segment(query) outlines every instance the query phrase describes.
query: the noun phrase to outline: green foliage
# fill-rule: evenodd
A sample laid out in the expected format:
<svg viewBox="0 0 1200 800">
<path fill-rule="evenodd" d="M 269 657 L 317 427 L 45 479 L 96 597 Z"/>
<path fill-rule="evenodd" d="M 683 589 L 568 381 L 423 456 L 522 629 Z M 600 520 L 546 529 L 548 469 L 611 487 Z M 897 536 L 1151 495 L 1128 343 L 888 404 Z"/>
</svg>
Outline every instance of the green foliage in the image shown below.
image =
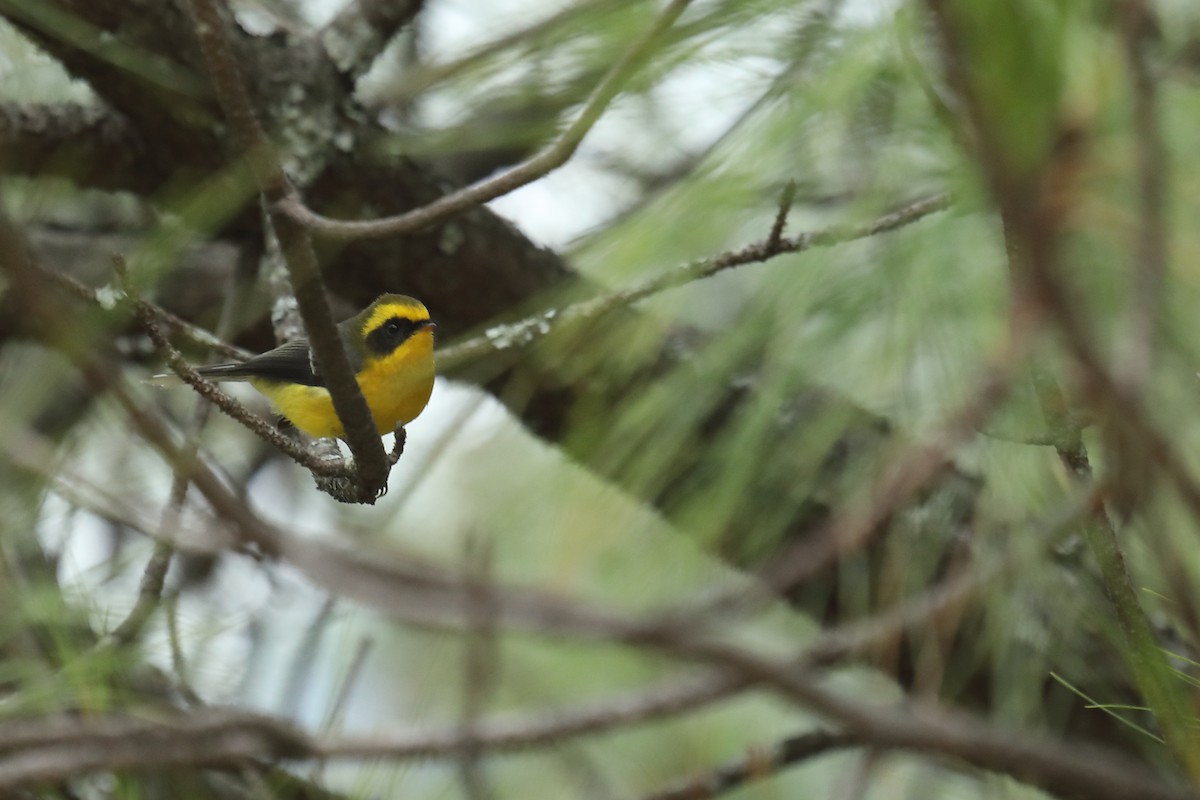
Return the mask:
<svg viewBox="0 0 1200 800">
<path fill-rule="evenodd" d="M 754 588 L 753 574 L 810 554 L 813 573 L 748 613 L 690 622 L 753 653 L 793 656 L 833 629 L 876 623 L 963 580 L 973 588 L 951 607 L 899 626 L 827 672 L 841 695 L 889 709 L 898 697 L 937 698 L 1018 737 L 1099 738 L 1175 780 L 1185 768 L 1197 660 L 1195 517 L 1179 487 L 1200 469 L 1197 375 L 1196 167 L 1189 154 L 1200 111 L 1187 52 L 1195 11 L 1164 3 L 1162 35 L 1147 47 L 1162 134 L 1166 267 L 1147 377 L 1113 398 L 1082 361 L 1059 317 L 1075 316 L 1103 368 L 1122 375 L 1144 270 L 1137 244 L 1147 227 L 1134 99 L 1119 20 L 1095 3 L 946 0 L 870 14 L 834 2 L 700 2 L 680 20 L 565 169 L 503 202 L 519 225 L 537 226 L 542 214 L 570 221 L 560 250 L 574 279 L 552 287 L 496 270 L 497 285 L 468 285 L 448 266 L 444 309 L 459 329 L 493 330 L 498 321 L 469 316 L 480 295 L 512 295 L 511 317 L 634 285 L 682 265 L 767 241 L 781 212 L 786 235 L 853 228 L 936 191 L 953 191 L 952 209 L 875 236 L 771 256 L 656 295 L 600 318 L 575 319 L 471 367 L 480 387 L 444 389 L 411 431 L 389 495 L 372 508 L 345 508 L 314 492 L 308 475 L 275 457 L 230 419 L 214 417 L 200 437 L 200 452 L 255 513 L 283 529 L 444 574 L 462 570 L 470 547 L 486 551 L 486 588 L 535 590 L 623 615 L 653 615 Z M 487 680 L 470 680 L 468 637 L 432 612 L 411 626 L 342 598 L 328 605 L 301 570 L 253 561 L 245 537 L 192 491 L 178 516 L 164 515 L 174 477 L 115 400 L 81 379 L 71 360 L 102 356 L 139 407 L 170 421 L 176 441 L 191 427 L 191 395 L 138 385 L 154 367 L 124 305 L 69 319 L 62 360 L 15 328 L 0 330 L 0 532 L 4 548 L 0 675 L 8 720 L 48 713 L 163 712 L 194 687 L 203 699 L 290 715 L 321 736 L 382 726 L 465 730 L 466 699 L 477 692 L 480 714 L 560 712 L 601 697 L 700 674 L 704 666 L 660 643 L 494 629 Z M 387 176 L 517 160 L 552 141 L 619 54 L 659 13 L 656 3 L 586 0 L 541 22 L 526 19 L 432 53 L 394 46 L 359 86 L 355 112 L 389 116 L 338 169 L 365 164 Z M 826 721 L 767 692 L 745 692 L 685 714 L 479 763 L 496 796 L 636 796 Z M 101 193 L 137 207 L 127 256 L 138 291 L 168 297 L 190 247 L 219 238 L 238 246 L 241 276 L 270 261 L 253 181 L 238 161 L 205 171 L 188 164 L 147 195 Z M 1016 300 L 1000 210 L 1015 197 L 1044 202 L 1061 307 L 1043 302 L 1044 325 L 985 414 L 954 422 L 1003 365 Z M 741 790 L 755 799 L 848 792 L 859 773 L 866 797 L 977 797 L 982 786 L 932 759 L 883 751 L 834 756 Z M 199 89 L 142 46 L 96 37 L 82 21 L 41 16 L 28 26 L 75 43 L 110 67 L 153 81 L 152 95 L 193 125 Z M 313 773 L 353 796 L 468 796 L 454 763 L 320 765 Z M 180 555 L 153 623 L 128 646 L 105 639 L 134 605 L 151 535 L 196 534 L 218 553 Z M 6 30 L 0 52 L 36 90 L 5 81 L 5 98 L 96 102 L 23 37 Z M 29 230 L 68 207 L 90 227 L 81 186 L 31 176 L 2 188 Z M 351 286 L 344 299 L 385 290 L 374 255 L 347 265 L 328 247 L 330 285 Z M 449 253 L 482 213 L 474 211 L 435 231 L 384 243 L 403 260 L 431 235 Z M 1163 472 L 1165 454 L 1120 449 L 1138 415 L 1163 436 L 1185 475 Z M 1079 451 L 1110 491 L 1069 516 L 1084 482 L 1061 458 Z M 156 780 L 122 773 L 113 786 L 86 783 L 100 797 L 162 796 Z M 1036 787 L 985 776 L 988 797 L 1034 797 Z M 1148 481 L 1129 512 L 1114 499 L 1132 471 Z M 279 291 L 264 279 L 229 285 L 262 299 Z M 548 185 L 570 194 L 527 201 Z M 1064 165 L 1065 140 L 1082 142 Z M 196 318 L 215 328 L 213 307 Z"/>
</svg>

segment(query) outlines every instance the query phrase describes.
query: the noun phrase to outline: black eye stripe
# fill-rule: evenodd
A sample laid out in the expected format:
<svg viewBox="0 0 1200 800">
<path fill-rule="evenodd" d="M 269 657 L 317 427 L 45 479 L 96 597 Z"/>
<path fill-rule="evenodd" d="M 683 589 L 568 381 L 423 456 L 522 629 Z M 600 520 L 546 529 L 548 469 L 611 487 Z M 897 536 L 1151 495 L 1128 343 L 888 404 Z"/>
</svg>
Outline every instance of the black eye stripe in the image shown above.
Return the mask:
<svg viewBox="0 0 1200 800">
<path fill-rule="evenodd" d="M 384 354 L 391 352 L 400 344 L 406 340 L 427 323 L 427 320 L 416 320 L 399 317 L 391 317 L 369 332 L 366 337 L 366 344 L 369 349 L 377 353 Z"/>
</svg>

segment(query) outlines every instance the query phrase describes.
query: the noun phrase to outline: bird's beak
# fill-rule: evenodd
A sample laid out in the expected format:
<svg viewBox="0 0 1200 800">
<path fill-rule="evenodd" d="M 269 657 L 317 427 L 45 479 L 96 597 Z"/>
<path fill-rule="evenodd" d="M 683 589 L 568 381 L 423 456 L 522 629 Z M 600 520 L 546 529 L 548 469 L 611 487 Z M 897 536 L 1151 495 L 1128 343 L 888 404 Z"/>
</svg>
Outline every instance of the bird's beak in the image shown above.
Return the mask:
<svg viewBox="0 0 1200 800">
<path fill-rule="evenodd" d="M 420 323 L 420 328 L 424 329 L 427 328 L 431 330 L 435 330 L 437 326 L 432 320 L 427 320 Z"/>
</svg>

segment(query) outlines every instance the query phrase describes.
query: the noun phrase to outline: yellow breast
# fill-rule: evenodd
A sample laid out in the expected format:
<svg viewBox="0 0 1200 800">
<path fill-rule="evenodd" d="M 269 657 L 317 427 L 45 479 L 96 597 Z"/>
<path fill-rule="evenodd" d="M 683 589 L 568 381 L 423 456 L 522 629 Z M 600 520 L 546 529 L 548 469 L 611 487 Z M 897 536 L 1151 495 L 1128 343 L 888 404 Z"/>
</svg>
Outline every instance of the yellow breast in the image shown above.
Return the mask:
<svg viewBox="0 0 1200 800">
<path fill-rule="evenodd" d="M 430 397 L 434 381 L 433 336 L 429 331 L 420 331 L 389 356 L 370 360 L 358 374 L 358 383 L 381 436 L 415 419 L 425 407 Z M 256 379 L 250 383 L 270 400 L 279 412 L 300 430 L 314 438 L 341 437 L 344 431 L 333 407 L 331 396 L 325 388 L 273 382 Z"/>
</svg>

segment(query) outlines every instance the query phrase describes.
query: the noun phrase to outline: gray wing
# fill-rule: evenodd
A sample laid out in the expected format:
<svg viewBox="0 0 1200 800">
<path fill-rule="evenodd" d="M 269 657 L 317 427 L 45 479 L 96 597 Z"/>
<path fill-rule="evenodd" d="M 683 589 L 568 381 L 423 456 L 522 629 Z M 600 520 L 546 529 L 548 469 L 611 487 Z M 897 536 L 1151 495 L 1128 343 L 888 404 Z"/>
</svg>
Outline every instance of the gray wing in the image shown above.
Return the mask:
<svg viewBox="0 0 1200 800">
<path fill-rule="evenodd" d="M 285 344 L 243 362 L 206 366 L 197 370 L 200 374 L 219 381 L 241 381 L 260 378 L 270 381 L 290 382 L 311 386 L 323 386 L 324 382 L 316 371 L 307 340 L 299 339 Z"/>
</svg>

